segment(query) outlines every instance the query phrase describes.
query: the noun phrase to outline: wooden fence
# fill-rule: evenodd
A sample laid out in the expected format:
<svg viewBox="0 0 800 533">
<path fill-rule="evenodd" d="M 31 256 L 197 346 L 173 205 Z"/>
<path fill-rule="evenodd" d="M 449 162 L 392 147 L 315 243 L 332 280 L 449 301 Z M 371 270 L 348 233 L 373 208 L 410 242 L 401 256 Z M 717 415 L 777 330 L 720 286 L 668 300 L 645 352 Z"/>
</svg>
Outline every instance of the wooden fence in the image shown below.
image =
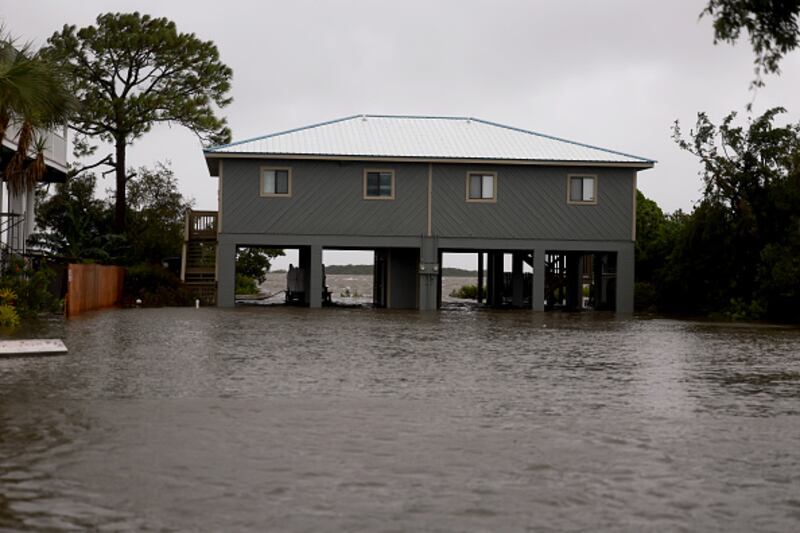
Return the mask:
<svg viewBox="0 0 800 533">
<path fill-rule="evenodd" d="M 125 269 L 117 266 L 106 266 L 90 264 L 69 264 L 68 269 L 68 279 L 65 303 L 65 313 L 68 318 L 87 311 L 113 306 L 119 303 L 122 297 L 124 276 Z"/>
</svg>

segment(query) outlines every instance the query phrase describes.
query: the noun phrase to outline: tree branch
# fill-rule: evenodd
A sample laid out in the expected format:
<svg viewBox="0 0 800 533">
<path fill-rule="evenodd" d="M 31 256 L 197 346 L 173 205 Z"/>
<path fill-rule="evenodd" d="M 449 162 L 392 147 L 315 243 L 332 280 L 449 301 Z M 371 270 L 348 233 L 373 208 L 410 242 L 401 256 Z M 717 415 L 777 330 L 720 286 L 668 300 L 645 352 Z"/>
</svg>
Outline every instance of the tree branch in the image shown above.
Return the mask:
<svg viewBox="0 0 800 533">
<path fill-rule="evenodd" d="M 79 169 L 70 170 L 68 173 L 68 177 L 72 177 L 77 175 L 84 171 L 92 169 L 105 164 L 113 167 L 114 165 L 113 160 L 111 154 L 108 154 L 102 159 L 93 164 L 78 168 Z"/>
</svg>

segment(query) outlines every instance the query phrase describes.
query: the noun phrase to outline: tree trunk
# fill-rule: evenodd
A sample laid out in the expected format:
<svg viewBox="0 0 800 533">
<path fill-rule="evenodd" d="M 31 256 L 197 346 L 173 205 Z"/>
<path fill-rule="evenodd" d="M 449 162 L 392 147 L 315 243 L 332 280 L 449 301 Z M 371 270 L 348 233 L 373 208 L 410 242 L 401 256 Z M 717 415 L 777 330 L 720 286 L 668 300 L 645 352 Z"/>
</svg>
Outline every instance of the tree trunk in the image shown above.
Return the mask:
<svg viewBox="0 0 800 533">
<path fill-rule="evenodd" d="M 126 146 L 125 137 L 116 137 L 116 158 L 115 162 L 116 178 L 115 211 L 114 227 L 115 233 L 121 234 L 125 232 L 126 226 L 126 211 L 127 207 L 126 196 Z"/>
</svg>

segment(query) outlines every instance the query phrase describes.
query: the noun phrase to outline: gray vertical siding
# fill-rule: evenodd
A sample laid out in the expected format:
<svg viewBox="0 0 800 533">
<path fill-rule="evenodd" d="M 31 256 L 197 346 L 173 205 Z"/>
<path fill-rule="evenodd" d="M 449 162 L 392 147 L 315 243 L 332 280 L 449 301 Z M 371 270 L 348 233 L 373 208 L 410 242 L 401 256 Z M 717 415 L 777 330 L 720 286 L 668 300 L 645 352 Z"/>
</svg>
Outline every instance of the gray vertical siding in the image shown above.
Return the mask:
<svg viewBox="0 0 800 533">
<path fill-rule="evenodd" d="M 427 163 L 393 163 L 239 159 L 231 158 L 224 161 L 222 204 L 223 233 L 249 234 L 359 236 L 420 236 L 427 234 L 428 168 Z M 634 171 L 630 169 L 499 165 L 433 164 L 432 227 L 434 236 L 459 238 L 630 241 L 632 237 Z M 264 198 L 259 195 L 259 175 L 261 166 L 291 166 L 293 174 L 292 198 Z M 363 173 L 365 168 L 390 168 L 395 170 L 396 200 L 363 200 Z M 466 203 L 466 173 L 473 170 L 497 172 L 498 180 L 496 203 Z M 569 205 L 566 200 L 567 175 L 571 173 L 594 174 L 598 176 L 597 205 Z"/>
</svg>

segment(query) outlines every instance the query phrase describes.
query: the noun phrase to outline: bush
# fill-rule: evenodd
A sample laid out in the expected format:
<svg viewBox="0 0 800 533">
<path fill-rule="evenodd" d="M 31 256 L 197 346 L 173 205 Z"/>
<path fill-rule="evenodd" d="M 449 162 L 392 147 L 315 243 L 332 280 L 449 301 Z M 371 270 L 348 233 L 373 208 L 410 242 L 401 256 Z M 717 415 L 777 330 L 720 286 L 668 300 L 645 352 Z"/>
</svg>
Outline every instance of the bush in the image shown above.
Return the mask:
<svg viewBox="0 0 800 533">
<path fill-rule="evenodd" d="M 0 304 L 0 328 L 5 328 L 14 329 L 20 325 L 20 317 L 16 310 L 13 306 L 6 304 Z"/>
<path fill-rule="evenodd" d="M 7 328 L 14 329 L 20 325 L 20 318 L 14 306 L 16 299 L 16 295 L 12 290 L 4 288 L 5 289 L 0 289 L 0 328 Z"/>
<path fill-rule="evenodd" d="M 478 289 L 476 285 L 465 285 L 458 289 L 454 289 L 450 294 L 450 297 L 458 298 L 463 299 L 477 299 Z M 484 287 L 482 291 L 482 296 L 485 297 L 486 295 L 486 290 Z"/>
<path fill-rule="evenodd" d="M 123 305 L 134 305 L 139 298 L 142 305 L 150 307 L 171 306 L 184 306 L 191 305 L 193 301 L 191 294 L 178 277 L 161 265 L 147 264 L 140 264 L 126 269 L 123 293 Z"/>
<path fill-rule="evenodd" d="M 636 282 L 634 288 L 634 310 L 642 312 L 655 312 L 657 301 L 657 292 L 653 284 L 648 282 Z"/>
<path fill-rule="evenodd" d="M 49 285 L 55 274 L 52 270 L 44 268 L 35 271 L 27 265 L 21 258 L 12 257 L 0 281 L 0 289 L 3 293 L 3 304 L 14 306 L 18 315 L 23 318 L 34 318 L 41 313 L 56 313 L 61 311 L 61 301 L 50 292 Z M 13 293 L 13 298 L 8 297 Z"/>
<path fill-rule="evenodd" d="M 236 285 L 235 294 L 240 295 L 252 295 L 259 294 L 260 291 L 254 279 L 243 274 L 236 273 Z"/>
</svg>

